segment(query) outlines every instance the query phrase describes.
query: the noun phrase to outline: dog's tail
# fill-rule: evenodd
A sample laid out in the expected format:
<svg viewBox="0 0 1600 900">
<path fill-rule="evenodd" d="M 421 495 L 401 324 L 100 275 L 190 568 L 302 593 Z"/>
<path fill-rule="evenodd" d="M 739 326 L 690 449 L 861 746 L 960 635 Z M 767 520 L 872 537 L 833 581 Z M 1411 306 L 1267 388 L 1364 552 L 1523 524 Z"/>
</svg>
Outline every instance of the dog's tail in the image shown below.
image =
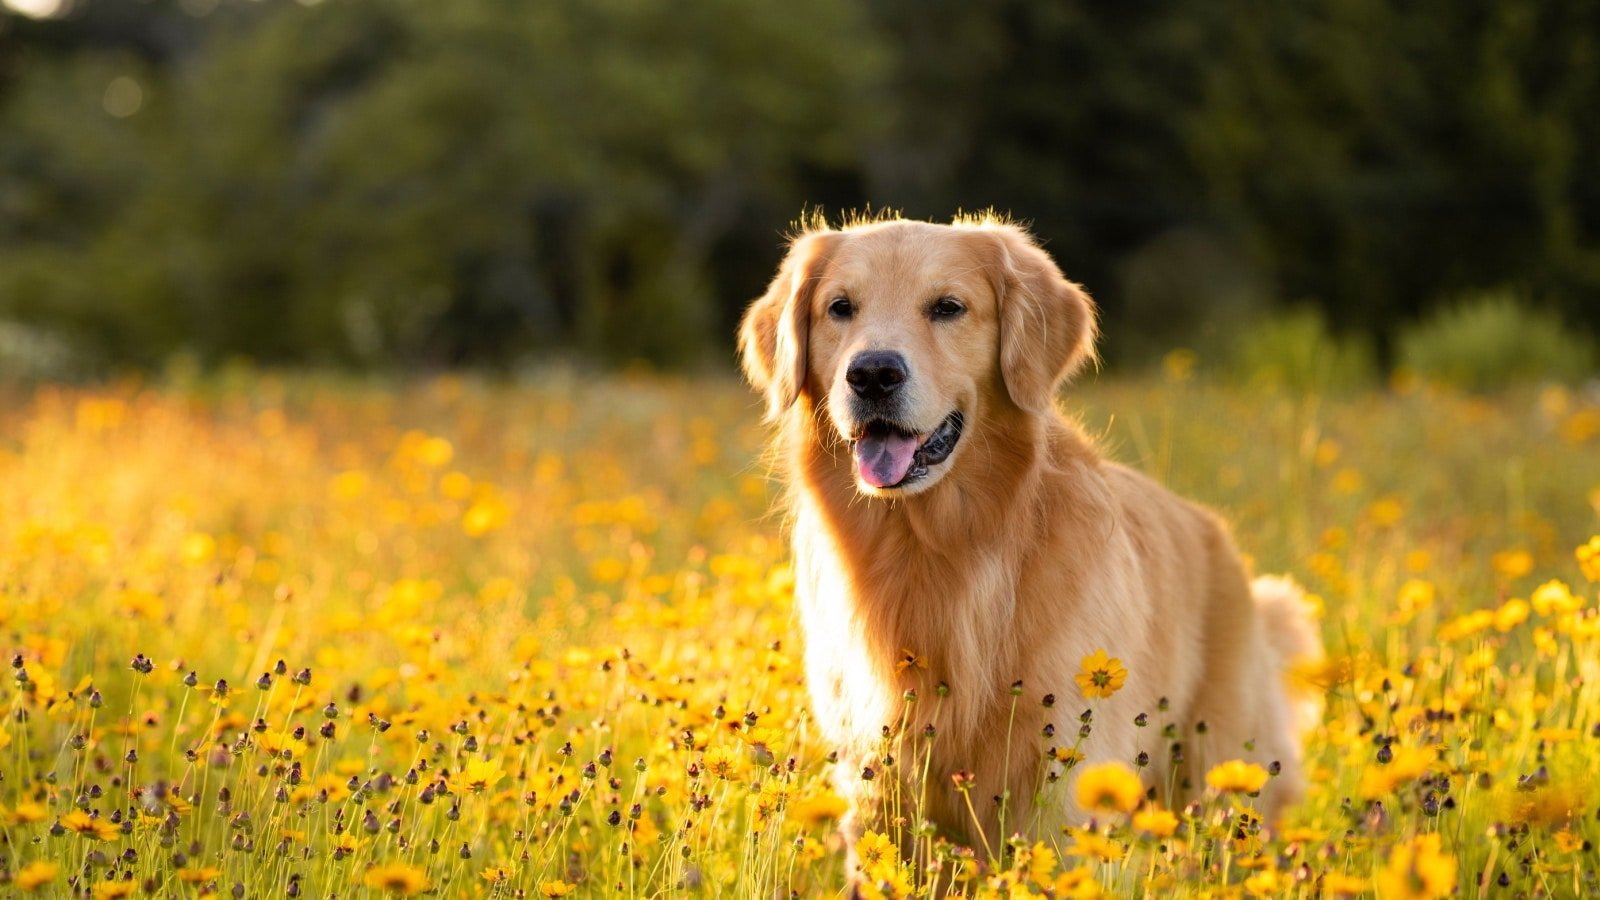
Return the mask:
<svg viewBox="0 0 1600 900">
<path fill-rule="evenodd" d="M 1316 682 L 1314 674 L 1321 666 L 1324 654 L 1313 608 L 1307 601 L 1304 590 L 1291 578 L 1284 576 L 1261 576 L 1252 581 L 1252 591 L 1268 644 L 1275 651 L 1287 692 L 1292 723 L 1296 734 L 1303 735 L 1320 723 L 1323 710 L 1323 692 Z"/>
</svg>

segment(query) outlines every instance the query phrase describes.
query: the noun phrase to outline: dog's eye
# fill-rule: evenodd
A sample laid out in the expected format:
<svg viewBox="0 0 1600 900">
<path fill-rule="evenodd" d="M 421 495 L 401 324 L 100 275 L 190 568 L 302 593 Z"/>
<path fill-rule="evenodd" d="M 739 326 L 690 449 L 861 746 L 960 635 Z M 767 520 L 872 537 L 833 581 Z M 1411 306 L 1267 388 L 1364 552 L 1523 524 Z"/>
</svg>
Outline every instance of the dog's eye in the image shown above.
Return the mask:
<svg viewBox="0 0 1600 900">
<path fill-rule="evenodd" d="M 828 313 L 831 318 L 838 320 L 848 320 L 853 316 L 854 308 L 850 300 L 844 297 L 839 297 L 832 300 L 828 308 Z"/>
<path fill-rule="evenodd" d="M 934 319 L 952 319 L 960 316 L 966 311 L 966 307 L 959 301 L 953 297 L 946 296 L 934 301 L 929 308 L 930 317 Z"/>
</svg>

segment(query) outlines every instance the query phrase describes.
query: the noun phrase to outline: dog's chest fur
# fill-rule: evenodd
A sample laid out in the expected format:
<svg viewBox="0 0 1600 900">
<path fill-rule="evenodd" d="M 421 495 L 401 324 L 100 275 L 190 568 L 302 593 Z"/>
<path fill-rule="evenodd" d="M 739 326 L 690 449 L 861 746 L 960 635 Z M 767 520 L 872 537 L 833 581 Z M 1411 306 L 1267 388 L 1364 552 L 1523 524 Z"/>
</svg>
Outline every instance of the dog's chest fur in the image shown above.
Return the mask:
<svg viewBox="0 0 1600 900">
<path fill-rule="evenodd" d="M 875 534 L 877 546 L 842 553 L 827 530 L 809 522 L 796 522 L 797 606 L 807 637 L 807 676 L 820 726 L 833 743 L 861 749 L 880 741 L 886 726 L 892 731 L 933 725 L 947 744 L 963 744 L 981 725 L 996 696 L 1024 674 L 1016 670 L 1016 643 L 1007 635 L 1016 596 L 1016 577 L 1001 554 L 981 550 L 969 552 L 958 565 L 907 565 L 903 553 L 919 551 L 898 545 L 907 536 Z M 801 519 L 818 514 L 803 503 L 797 514 Z M 915 691 L 914 708 L 907 709 L 906 691 Z"/>
<path fill-rule="evenodd" d="M 1034 795 L 1054 749 L 1080 752 L 1087 761 L 1133 760 L 1141 749 L 1158 758 L 1160 698 L 1171 698 L 1174 719 L 1186 709 L 1194 675 L 1185 666 L 1132 664 L 1126 685 L 1111 698 L 1087 701 L 1075 681 L 1082 660 L 1099 649 L 1119 657 L 1184 637 L 1180 622 L 1154 622 L 1152 605 L 1131 599 L 1161 592 L 1143 579 L 1142 547 L 1124 521 L 1104 470 L 1073 431 L 1056 427 L 1034 440 L 993 441 L 1017 456 L 997 463 L 998 450 L 963 461 L 962 479 L 901 503 L 865 502 L 818 442 L 799 442 L 801 479 L 791 487 L 797 608 L 806 637 L 806 670 L 813 711 L 824 739 L 842 755 L 835 786 L 859 808 L 870 808 L 883 776 L 872 785 L 861 782 L 861 768 L 882 766 L 886 753 L 926 767 L 928 818 L 956 831 L 972 820 L 965 800 L 949 788 L 954 773 L 972 772 L 970 795 L 981 802 L 1009 794 L 1012 813 L 1067 819 L 1076 814 L 1070 797 Z M 1093 736 L 1079 742 L 1080 715 L 1093 708 Z M 1165 777 L 1154 764 L 1143 773 L 1152 785 Z M 1147 712 L 1156 727 L 1134 727 L 1140 712 Z M 929 725 L 937 737 L 923 740 Z"/>
</svg>

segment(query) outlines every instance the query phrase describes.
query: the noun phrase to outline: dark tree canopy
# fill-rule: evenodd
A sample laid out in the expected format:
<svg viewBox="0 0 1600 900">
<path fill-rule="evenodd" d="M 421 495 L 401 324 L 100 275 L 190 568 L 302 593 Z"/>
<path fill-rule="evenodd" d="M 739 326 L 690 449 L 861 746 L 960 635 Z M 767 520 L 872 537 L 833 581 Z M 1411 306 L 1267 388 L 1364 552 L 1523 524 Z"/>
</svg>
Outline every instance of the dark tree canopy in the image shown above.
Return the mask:
<svg viewBox="0 0 1600 900">
<path fill-rule="evenodd" d="M 784 229 L 806 209 L 897 208 L 917 217 L 994 207 L 1029 222 L 1071 275 L 1087 284 L 1105 308 L 1113 360 L 1207 337 L 1276 304 L 1315 304 L 1338 330 L 1378 337 L 1467 291 L 1510 288 L 1593 329 L 1600 317 L 1600 3 L 1535 0 L 1263 3 L 1099 3 L 719 0 L 673 5 L 635 0 L 330 0 L 308 5 L 288 0 L 80 0 L 66 17 L 39 21 L 0 11 L 0 327 L 107 364 L 154 364 L 176 351 L 284 362 L 494 364 L 554 353 L 687 364 L 725 354 L 740 307 L 760 290 L 780 255 Z"/>
</svg>

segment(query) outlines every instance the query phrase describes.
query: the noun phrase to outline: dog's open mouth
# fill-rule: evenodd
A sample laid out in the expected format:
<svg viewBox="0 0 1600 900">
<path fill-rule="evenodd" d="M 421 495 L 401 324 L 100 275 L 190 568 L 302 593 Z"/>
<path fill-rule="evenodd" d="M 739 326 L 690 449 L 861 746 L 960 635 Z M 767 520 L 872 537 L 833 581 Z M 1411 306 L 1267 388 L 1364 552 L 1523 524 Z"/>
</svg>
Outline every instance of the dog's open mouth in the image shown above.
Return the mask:
<svg viewBox="0 0 1600 900">
<path fill-rule="evenodd" d="M 952 413 L 925 437 L 921 434 L 908 431 L 893 423 L 880 419 L 871 420 L 862 427 L 852 441 L 853 452 L 859 477 L 868 484 L 881 489 L 902 487 L 925 477 L 932 466 L 944 462 L 953 451 L 962 434 L 964 418 L 958 410 Z"/>
</svg>

